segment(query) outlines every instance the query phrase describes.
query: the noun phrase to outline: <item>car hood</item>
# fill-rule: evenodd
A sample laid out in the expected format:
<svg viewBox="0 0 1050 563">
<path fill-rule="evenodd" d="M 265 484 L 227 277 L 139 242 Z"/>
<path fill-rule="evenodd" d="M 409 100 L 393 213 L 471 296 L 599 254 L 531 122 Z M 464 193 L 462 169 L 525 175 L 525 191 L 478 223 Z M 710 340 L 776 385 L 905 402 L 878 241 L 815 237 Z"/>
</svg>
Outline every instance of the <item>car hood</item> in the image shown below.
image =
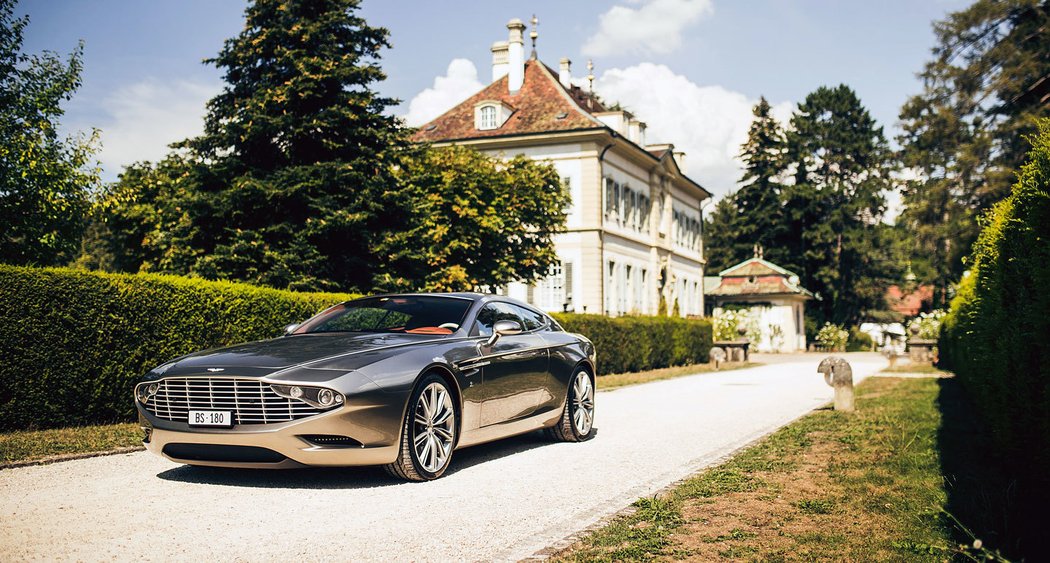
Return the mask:
<svg viewBox="0 0 1050 563">
<path fill-rule="evenodd" d="M 399 352 L 404 346 L 425 344 L 440 341 L 431 335 L 337 333 L 295 335 L 198 352 L 180 358 L 163 368 L 163 376 L 215 373 L 225 375 L 262 376 L 293 367 L 319 367 L 325 369 L 352 370 Z"/>
</svg>

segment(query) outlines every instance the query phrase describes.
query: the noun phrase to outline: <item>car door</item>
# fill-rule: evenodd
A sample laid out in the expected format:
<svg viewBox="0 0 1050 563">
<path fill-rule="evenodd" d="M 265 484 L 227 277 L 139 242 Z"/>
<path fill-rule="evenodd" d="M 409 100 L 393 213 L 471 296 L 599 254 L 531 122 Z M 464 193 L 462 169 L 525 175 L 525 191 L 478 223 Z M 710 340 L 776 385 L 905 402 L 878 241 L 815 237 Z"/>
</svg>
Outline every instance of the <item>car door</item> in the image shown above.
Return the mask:
<svg viewBox="0 0 1050 563">
<path fill-rule="evenodd" d="M 483 364 L 482 369 L 482 397 L 480 423 L 482 427 L 528 416 L 549 399 L 548 372 L 548 353 L 546 343 L 535 330 L 528 330 L 529 325 L 515 305 L 503 302 L 492 302 L 485 305 L 479 313 L 472 332 L 479 337 L 478 345 Z M 522 334 L 501 336 L 491 347 L 485 343 L 492 334 L 492 326 L 499 320 L 510 320 L 518 322 L 523 328 Z"/>
</svg>

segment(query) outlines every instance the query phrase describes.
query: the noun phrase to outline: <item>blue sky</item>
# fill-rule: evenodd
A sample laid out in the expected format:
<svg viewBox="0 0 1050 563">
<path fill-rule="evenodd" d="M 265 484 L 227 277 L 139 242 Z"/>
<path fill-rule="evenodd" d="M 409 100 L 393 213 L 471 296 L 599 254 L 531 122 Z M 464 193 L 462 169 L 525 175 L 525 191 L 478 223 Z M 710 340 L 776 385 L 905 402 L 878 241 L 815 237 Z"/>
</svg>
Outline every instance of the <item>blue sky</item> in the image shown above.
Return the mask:
<svg viewBox="0 0 1050 563">
<path fill-rule="evenodd" d="M 719 195 L 733 188 L 739 172 L 735 156 L 750 118 L 750 106 L 763 94 L 776 106 L 778 115 L 786 118 L 792 106 L 820 85 L 850 84 L 892 138 L 899 106 L 921 87 L 915 78 L 934 44 L 931 22 L 968 5 L 966 0 L 887 0 L 876 2 L 817 0 L 632 0 L 572 2 L 543 0 L 526 3 L 501 0 L 458 2 L 364 0 L 361 13 L 372 24 L 389 28 L 393 48 L 384 52 L 382 64 L 390 77 L 379 90 L 404 102 L 392 111 L 415 122 L 427 120 L 490 80 L 490 44 L 507 38 L 506 20 L 539 16 L 538 56 L 555 69 L 561 56 L 573 59 L 573 76 L 583 79 L 587 58 L 594 59 L 597 91 L 606 99 L 619 100 L 649 124 L 650 142 L 672 142 L 687 152 L 688 172 Z M 130 161 L 161 158 L 167 144 L 199 132 L 204 102 L 222 87 L 220 71 L 200 62 L 218 52 L 224 40 L 242 30 L 244 2 L 229 0 L 185 0 L 164 3 L 127 0 L 22 0 L 15 12 L 31 16 L 24 47 L 29 53 L 46 49 L 67 53 L 82 39 L 85 45 L 83 86 L 68 106 L 64 126 L 70 130 L 94 128 L 102 129 L 104 178 L 113 179 Z"/>
</svg>

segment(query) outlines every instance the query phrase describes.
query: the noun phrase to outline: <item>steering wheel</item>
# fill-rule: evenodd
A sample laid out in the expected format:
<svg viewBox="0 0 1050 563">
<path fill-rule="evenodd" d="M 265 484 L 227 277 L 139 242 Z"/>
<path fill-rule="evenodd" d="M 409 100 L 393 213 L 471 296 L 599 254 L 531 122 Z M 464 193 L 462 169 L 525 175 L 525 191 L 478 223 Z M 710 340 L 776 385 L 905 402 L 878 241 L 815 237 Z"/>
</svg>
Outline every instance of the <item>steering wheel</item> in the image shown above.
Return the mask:
<svg viewBox="0 0 1050 563">
<path fill-rule="evenodd" d="M 447 322 L 449 323 L 444 323 L 438 326 L 440 328 L 448 329 L 454 331 L 458 329 L 459 325 L 456 323 Z"/>
</svg>

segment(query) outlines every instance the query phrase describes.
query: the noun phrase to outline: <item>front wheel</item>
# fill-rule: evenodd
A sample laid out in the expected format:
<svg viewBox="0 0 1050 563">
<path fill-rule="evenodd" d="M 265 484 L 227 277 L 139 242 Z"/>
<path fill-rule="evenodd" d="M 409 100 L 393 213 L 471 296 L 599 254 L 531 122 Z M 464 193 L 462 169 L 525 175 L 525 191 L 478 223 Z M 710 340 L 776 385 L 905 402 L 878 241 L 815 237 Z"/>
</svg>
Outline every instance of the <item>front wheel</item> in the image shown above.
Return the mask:
<svg viewBox="0 0 1050 563">
<path fill-rule="evenodd" d="M 567 391 L 566 403 L 561 417 L 556 425 L 548 429 L 548 435 L 552 438 L 559 441 L 578 442 L 589 440 L 594 436 L 593 422 L 594 418 L 594 405 L 595 391 L 593 381 L 588 371 L 580 367 L 574 374 Z"/>
<path fill-rule="evenodd" d="M 384 467 L 391 475 L 413 481 L 425 481 L 439 478 L 446 470 L 449 465 L 457 437 L 456 409 L 448 385 L 441 377 L 432 374 L 425 377 L 418 383 L 411 397 L 402 426 L 400 452 L 397 461 Z"/>
</svg>

